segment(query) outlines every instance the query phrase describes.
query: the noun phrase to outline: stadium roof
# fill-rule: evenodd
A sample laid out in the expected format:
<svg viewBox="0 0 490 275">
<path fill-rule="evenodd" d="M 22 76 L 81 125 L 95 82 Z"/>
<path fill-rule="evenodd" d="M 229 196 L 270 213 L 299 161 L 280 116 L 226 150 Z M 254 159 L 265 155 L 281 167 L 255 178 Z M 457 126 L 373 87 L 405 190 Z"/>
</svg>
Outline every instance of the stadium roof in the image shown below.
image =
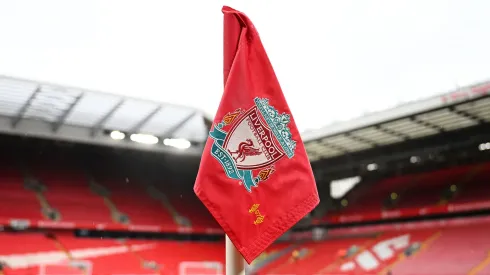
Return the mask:
<svg viewBox="0 0 490 275">
<path fill-rule="evenodd" d="M 26 135 L 31 136 L 105 145 L 141 149 L 185 152 L 191 154 L 200 154 L 202 150 L 202 145 L 206 139 L 208 130 L 205 124 L 205 117 L 201 111 L 193 108 L 105 93 L 78 88 L 62 86 L 54 84 L 32 81 L 9 77 L 0 76 L 0 132 L 10 134 Z M 159 142 L 153 146 L 130 141 L 131 134 L 140 134 L 151 135 L 159 138 Z M 191 147 L 186 150 L 181 150 L 162 144 L 165 139 L 179 140 L 183 139 L 191 142 Z M 125 133 L 126 138 L 119 140 L 111 138 L 108 132 L 116 130 Z"/>
<path fill-rule="evenodd" d="M 302 135 L 310 160 L 315 161 L 387 145 L 437 134 L 461 129 L 483 123 L 490 122 L 490 81 L 462 88 L 455 91 L 423 100 L 402 105 L 385 111 L 374 113 L 352 120 L 331 125 L 316 131 L 307 132 Z"/>
<path fill-rule="evenodd" d="M 199 156 L 202 152 L 202 145 L 206 139 L 210 121 L 200 110 L 189 107 L 140 99 L 54 84 L 0 76 L 0 133 L 29 136 L 144 150 L 185 153 Z M 373 148 L 459 129 L 490 121 L 490 81 L 489 81 L 423 100 L 402 105 L 385 111 L 374 113 L 355 119 L 330 125 L 319 130 L 302 134 L 310 160 L 315 161 Z M 131 141 L 129 137 L 137 133 L 151 135 L 160 139 L 158 144 L 149 145 Z M 191 142 L 191 147 L 185 150 L 163 145 L 164 139 L 183 139 Z M 122 140 L 113 139 L 108 133 L 115 130 L 125 133 L 126 138 Z"/>
</svg>

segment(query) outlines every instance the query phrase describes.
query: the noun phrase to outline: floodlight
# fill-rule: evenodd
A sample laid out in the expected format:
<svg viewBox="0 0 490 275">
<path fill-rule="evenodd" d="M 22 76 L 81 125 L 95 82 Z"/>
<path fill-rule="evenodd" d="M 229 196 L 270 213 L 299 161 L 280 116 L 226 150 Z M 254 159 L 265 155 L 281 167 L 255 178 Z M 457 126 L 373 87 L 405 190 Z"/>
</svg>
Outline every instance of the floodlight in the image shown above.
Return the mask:
<svg viewBox="0 0 490 275">
<path fill-rule="evenodd" d="M 150 144 L 150 145 L 158 143 L 159 139 L 155 136 L 146 134 L 131 134 L 130 139 L 135 142 L 146 144 Z"/>
<path fill-rule="evenodd" d="M 367 167 L 366 167 L 368 171 L 374 171 L 378 169 L 378 165 L 375 163 L 370 163 L 372 164 L 368 164 Z"/>
<path fill-rule="evenodd" d="M 113 131 L 110 133 L 110 137 L 115 140 L 121 140 L 125 138 L 125 134 L 123 132 L 117 131 Z"/>
<path fill-rule="evenodd" d="M 167 138 L 163 140 L 164 145 L 169 146 L 171 146 L 180 149 L 186 149 L 190 148 L 191 144 L 189 140 L 183 139 L 175 138 L 177 139 L 171 138 Z"/>
</svg>

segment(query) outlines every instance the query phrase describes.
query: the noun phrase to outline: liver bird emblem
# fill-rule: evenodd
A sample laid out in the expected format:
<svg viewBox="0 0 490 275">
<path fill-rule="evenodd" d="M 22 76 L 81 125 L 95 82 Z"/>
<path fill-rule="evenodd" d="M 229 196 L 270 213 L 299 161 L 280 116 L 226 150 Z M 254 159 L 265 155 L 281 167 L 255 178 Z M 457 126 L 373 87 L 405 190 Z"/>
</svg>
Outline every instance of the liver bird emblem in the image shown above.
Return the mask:
<svg viewBox="0 0 490 275">
<path fill-rule="evenodd" d="M 236 151 L 232 151 L 228 150 L 228 151 L 236 162 L 243 162 L 246 158 L 248 156 L 254 156 L 261 155 L 262 153 L 260 149 L 256 148 L 254 148 L 254 144 L 252 140 L 247 138 L 245 142 L 243 142 L 239 143 L 238 148 Z"/>
</svg>

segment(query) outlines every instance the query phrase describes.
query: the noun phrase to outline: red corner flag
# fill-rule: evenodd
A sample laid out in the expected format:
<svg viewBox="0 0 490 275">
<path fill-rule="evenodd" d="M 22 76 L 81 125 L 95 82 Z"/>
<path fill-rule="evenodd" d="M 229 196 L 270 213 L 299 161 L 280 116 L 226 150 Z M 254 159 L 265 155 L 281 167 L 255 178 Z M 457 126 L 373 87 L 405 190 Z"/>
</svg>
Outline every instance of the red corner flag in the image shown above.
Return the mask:
<svg viewBox="0 0 490 275">
<path fill-rule="evenodd" d="M 249 264 L 267 248 L 267 247 L 314 208 L 320 202 L 311 168 L 303 143 L 272 67 L 254 25 L 246 15 L 229 7 L 223 7 L 224 19 L 224 77 L 225 87 L 221 102 L 202 156 L 200 167 L 194 189 L 197 195 L 218 222 L 238 250 Z"/>
</svg>

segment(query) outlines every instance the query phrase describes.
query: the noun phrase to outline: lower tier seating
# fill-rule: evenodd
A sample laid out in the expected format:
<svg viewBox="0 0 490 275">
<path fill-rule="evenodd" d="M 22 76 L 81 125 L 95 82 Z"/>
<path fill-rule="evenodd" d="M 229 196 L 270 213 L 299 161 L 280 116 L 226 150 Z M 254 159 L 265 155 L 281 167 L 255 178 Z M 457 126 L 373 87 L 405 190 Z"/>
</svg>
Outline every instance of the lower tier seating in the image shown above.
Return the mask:
<svg viewBox="0 0 490 275">
<path fill-rule="evenodd" d="M 36 233 L 0 233 L 0 261 L 8 266 L 3 274 L 10 275 L 83 275 L 95 274 L 100 275 L 130 274 L 134 275 L 165 274 L 173 275 L 182 274 L 179 270 L 190 268 L 197 272 L 201 269 L 216 273 L 208 273 L 215 274 L 222 268 L 224 260 L 224 243 L 183 242 L 144 240 L 128 240 L 77 238 L 68 232 L 48 236 Z M 218 265 L 209 267 L 205 263 L 215 263 Z M 185 274 L 194 275 L 201 274 L 188 272 Z M 81 269 L 75 266 L 85 268 L 85 272 Z"/>
<path fill-rule="evenodd" d="M 452 228 L 415 230 L 402 232 L 388 232 L 376 235 L 353 238 L 334 239 L 320 242 L 309 242 L 298 244 L 285 255 L 272 261 L 258 270 L 259 275 L 284 275 L 288 274 L 305 275 L 341 275 L 386 275 L 390 274 L 403 275 L 488 275 L 490 268 L 490 226 L 485 224 L 480 226 L 460 226 Z"/>
<path fill-rule="evenodd" d="M 342 215 L 355 215 L 372 212 L 378 212 L 382 210 L 427 207 L 442 205 L 450 203 L 462 203 L 486 201 L 490 201 L 490 188 L 487 187 L 490 180 L 490 163 L 479 164 L 455 167 L 423 173 L 408 175 L 385 179 L 372 184 L 369 188 L 362 188 L 354 189 L 343 198 L 348 202 L 347 206 L 332 212 L 327 212 L 330 214 L 334 213 Z"/>
<path fill-rule="evenodd" d="M 56 210 L 60 215 L 55 219 L 60 222 L 71 223 L 84 227 L 91 224 L 105 224 L 118 222 L 111 211 L 111 206 L 121 213 L 127 215 L 131 224 L 141 226 L 159 226 L 166 231 L 177 231 L 179 224 L 162 202 L 152 197 L 147 191 L 144 185 L 129 180 L 106 180 L 99 183 L 109 190 L 109 195 L 105 198 L 91 190 L 87 176 L 75 169 L 65 167 L 61 170 L 43 166 L 32 168 L 32 176 L 42 187 L 42 191 L 31 190 L 25 187 L 25 176 L 14 166 L 5 165 L 1 170 L 0 177 L 0 221 L 4 222 L 13 219 L 25 219 L 33 222 L 50 220 L 42 207 L 47 207 Z M 191 185 L 184 187 L 171 187 L 177 184 L 168 184 L 169 202 L 177 212 L 190 222 L 194 229 L 204 231 L 208 229 L 218 229 L 219 227 L 206 209 L 196 198 Z M 159 188 L 163 190 L 167 194 L 166 188 Z"/>
<path fill-rule="evenodd" d="M 490 251 L 490 228 L 486 227 L 461 227 L 459 228 L 447 229 L 443 231 L 440 237 L 436 240 L 423 252 L 418 257 L 409 258 L 397 265 L 393 269 L 393 273 L 403 275 L 423 275 L 427 274 L 436 275 L 455 275 L 466 274 L 482 262 L 488 258 Z M 490 273 L 483 273 L 479 272 L 474 274 L 490 274 Z"/>
<path fill-rule="evenodd" d="M 317 242 L 287 243 L 274 244 L 256 262 L 255 274 L 266 275 L 284 275 L 288 274 L 305 275 L 326 275 L 331 274 L 362 275 L 488 275 L 490 268 L 490 227 L 487 223 L 475 226 L 461 225 L 452 227 L 388 232 L 359 236 L 344 237 Z M 225 254 L 223 243 L 187 242 L 148 240 L 127 240 L 76 238 L 68 232 L 54 235 L 46 235 L 34 233 L 0 233 L 0 261 L 8 264 L 5 275 L 58 275 L 83 274 L 80 269 L 69 265 L 70 261 L 87 270 L 91 274 L 103 275 L 126 274 L 146 275 L 153 274 L 193 275 L 202 274 L 222 274 Z"/>
</svg>

